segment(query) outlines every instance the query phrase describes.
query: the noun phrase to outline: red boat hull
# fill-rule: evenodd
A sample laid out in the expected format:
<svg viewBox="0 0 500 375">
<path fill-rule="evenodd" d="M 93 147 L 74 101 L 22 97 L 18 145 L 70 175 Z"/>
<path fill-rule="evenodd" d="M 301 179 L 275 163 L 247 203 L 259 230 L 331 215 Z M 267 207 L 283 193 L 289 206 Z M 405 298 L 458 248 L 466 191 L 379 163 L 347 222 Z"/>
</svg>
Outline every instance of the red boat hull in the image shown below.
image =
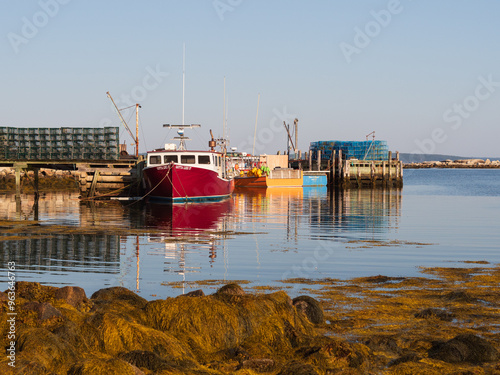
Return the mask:
<svg viewBox="0 0 500 375">
<path fill-rule="evenodd" d="M 222 199 L 228 197 L 234 191 L 234 180 L 220 178 L 216 171 L 192 166 L 174 164 L 145 168 L 143 171 L 148 197 L 168 200 L 174 202 L 198 201 L 215 200 Z"/>
</svg>

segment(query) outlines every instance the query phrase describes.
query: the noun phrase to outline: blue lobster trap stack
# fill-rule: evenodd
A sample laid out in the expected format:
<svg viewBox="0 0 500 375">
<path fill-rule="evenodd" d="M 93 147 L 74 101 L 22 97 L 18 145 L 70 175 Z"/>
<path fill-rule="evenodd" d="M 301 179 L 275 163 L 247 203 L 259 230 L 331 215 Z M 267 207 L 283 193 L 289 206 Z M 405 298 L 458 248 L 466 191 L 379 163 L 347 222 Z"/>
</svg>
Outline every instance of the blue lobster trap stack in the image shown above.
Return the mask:
<svg viewBox="0 0 500 375">
<path fill-rule="evenodd" d="M 321 149 L 321 156 L 322 160 L 331 158 L 334 151 L 338 154 L 338 151 L 341 150 L 346 159 L 371 160 L 388 160 L 388 149 L 387 142 L 379 140 L 359 141 L 340 141 L 334 140 L 332 141 L 319 141 L 310 143 L 310 151 L 313 151 L 312 155 L 315 161 L 317 158 L 317 151 Z"/>
</svg>

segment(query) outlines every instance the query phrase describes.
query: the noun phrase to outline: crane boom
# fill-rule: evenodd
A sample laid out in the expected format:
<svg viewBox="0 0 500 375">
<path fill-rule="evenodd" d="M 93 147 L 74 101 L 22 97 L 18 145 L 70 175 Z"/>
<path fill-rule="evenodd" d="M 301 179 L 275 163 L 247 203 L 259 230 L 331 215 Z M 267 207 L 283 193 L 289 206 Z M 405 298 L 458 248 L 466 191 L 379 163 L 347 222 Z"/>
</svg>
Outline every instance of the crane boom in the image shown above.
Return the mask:
<svg viewBox="0 0 500 375">
<path fill-rule="evenodd" d="M 122 115 L 111 95 L 108 90 L 107 95 L 109 97 L 113 104 L 119 116 L 122 123 L 135 143 L 136 145 L 136 157 L 138 157 L 139 142 L 138 135 L 138 110 L 141 106 L 138 104 L 135 105 L 136 109 L 136 136 L 134 136 L 132 132 Z"/>
<path fill-rule="evenodd" d="M 289 140 L 293 150 L 294 150 L 295 153 L 296 151 L 292 138 L 290 134 L 289 127 L 289 125 L 287 126 L 284 120 L 283 123 L 283 124 L 287 133 L 288 137 Z"/>
</svg>

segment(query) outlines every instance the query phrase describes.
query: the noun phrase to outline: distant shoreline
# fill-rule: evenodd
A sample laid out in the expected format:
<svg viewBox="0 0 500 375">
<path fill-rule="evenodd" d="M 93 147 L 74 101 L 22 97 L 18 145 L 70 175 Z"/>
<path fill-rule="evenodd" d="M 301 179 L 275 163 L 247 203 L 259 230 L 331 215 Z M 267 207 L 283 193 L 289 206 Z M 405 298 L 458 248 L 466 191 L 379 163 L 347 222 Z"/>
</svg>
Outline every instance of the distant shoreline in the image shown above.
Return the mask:
<svg viewBox="0 0 500 375">
<path fill-rule="evenodd" d="M 440 168 L 444 168 L 479 169 L 496 169 L 500 168 L 500 161 L 497 160 L 491 161 L 488 159 L 485 160 L 481 159 L 461 159 L 459 160 L 430 161 L 419 162 L 403 163 L 403 168 L 408 169 Z"/>
</svg>

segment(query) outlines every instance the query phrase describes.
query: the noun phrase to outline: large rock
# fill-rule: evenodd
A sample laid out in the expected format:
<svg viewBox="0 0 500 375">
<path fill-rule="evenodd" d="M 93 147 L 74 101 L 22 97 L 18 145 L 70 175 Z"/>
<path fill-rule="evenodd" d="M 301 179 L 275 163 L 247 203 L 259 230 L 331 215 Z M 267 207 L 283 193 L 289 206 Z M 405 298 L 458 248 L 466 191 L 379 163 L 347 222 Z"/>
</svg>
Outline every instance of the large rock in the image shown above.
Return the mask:
<svg viewBox="0 0 500 375">
<path fill-rule="evenodd" d="M 207 360 L 213 360 L 213 354 L 240 346 L 244 347 L 251 357 L 263 357 L 272 358 L 273 353 L 284 353 L 292 351 L 301 338 L 313 332 L 313 325 L 289 303 L 289 296 L 283 292 L 277 292 L 266 295 L 223 295 L 218 294 L 204 297 L 188 298 L 182 296 L 149 302 L 144 309 L 146 316 L 146 321 L 154 328 L 163 332 L 167 332 L 186 344 L 194 354 Z"/>
<path fill-rule="evenodd" d="M 309 321 L 315 324 L 322 324 L 324 321 L 324 315 L 323 310 L 319 302 L 313 298 L 309 296 L 300 296 L 293 299 L 293 304 L 297 310 L 305 314 Z"/>
<path fill-rule="evenodd" d="M 119 357 L 123 360 L 139 368 L 145 368 L 155 373 L 163 371 L 171 371 L 174 369 L 169 365 L 167 361 L 163 359 L 154 352 L 141 350 L 137 350 L 119 354 Z"/>
<path fill-rule="evenodd" d="M 447 321 L 452 321 L 454 317 L 454 315 L 448 312 L 439 309 L 433 308 L 428 308 L 423 310 L 422 310 L 417 313 L 416 312 L 414 316 L 417 318 L 424 319 L 431 319 L 436 318 L 440 320 Z"/>
<path fill-rule="evenodd" d="M 45 320 L 57 318 L 62 318 L 61 312 L 49 303 L 45 302 L 40 303 L 35 301 L 31 301 L 26 303 L 22 306 L 23 310 L 36 312 L 40 320 Z"/>
<path fill-rule="evenodd" d="M 83 288 L 74 286 L 65 286 L 67 287 L 60 288 L 55 291 L 55 298 L 65 300 L 69 304 L 76 307 L 81 303 L 87 300 L 86 294 Z"/>
<path fill-rule="evenodd" d="M 430 358 L 436 359 L 451 363 L 456 363 L 467 362 L 475 364 L 486 362 L 491 362 L 500 360 L 500 354 L 487 340 L 472 334 L 462 334 L 446 342 L 440 342 L 434 343 L 428 354 Z"/>
<path fill-rule="evenodd" d="M 231 283 L 226 285 L 225 285 L 219 289 L 216 293 L 216 295 L 232 295 L 241 296 L 246 294 L 242 287 L 239 285 L 235 283 Z"/>
<path fill-rule="evenodd" d="M 110 359 L 92 358 L 78 363 L 72 366 L 67 373 L 69 375 L 94 375 L 98 374 L 117 375 L 144 375 L 144 372 L 140 371 L 134 366 L 122 360 L 114 358 Z"/>
<path fill-rule="evenodd" d="M 205 296 L 203 290 L 199 289 L 197 290 L 196 290 L 189 292 L 185 294 L 183 294 L 183 296 L 192 297 L 201 297 Z"/>
<path fill-rule="evenodd" d="M 18 281 L 20 282 L 16 282 L 16 296 L 19 298 L 23 298 L 31 301 L 44 302 L 48 302 L 54 298 L 54 293 L 58 288 L 50 286 L 41 285 L 40 283 L 34 282 Z"/>
<path fill-rule="evenodd" d="M 124 301 L 128 303 L 133 306 L 140 308 L 144 307 L 148 301 L 135 293 L 123 287 L 109 287 L 111 288 L 106 288 L 96 291 L 91 297 L 92 300 L 97 301 L 112 301 L 117 300 Z"/>
<path fill-rule="evenodd" d="M 306 364 L 294 361 L 294 362 L 289 363 L 277 374 L 280 375 L 319 375 L 319 374 L 312 365 L 308 364 Z"/>
</svg>

